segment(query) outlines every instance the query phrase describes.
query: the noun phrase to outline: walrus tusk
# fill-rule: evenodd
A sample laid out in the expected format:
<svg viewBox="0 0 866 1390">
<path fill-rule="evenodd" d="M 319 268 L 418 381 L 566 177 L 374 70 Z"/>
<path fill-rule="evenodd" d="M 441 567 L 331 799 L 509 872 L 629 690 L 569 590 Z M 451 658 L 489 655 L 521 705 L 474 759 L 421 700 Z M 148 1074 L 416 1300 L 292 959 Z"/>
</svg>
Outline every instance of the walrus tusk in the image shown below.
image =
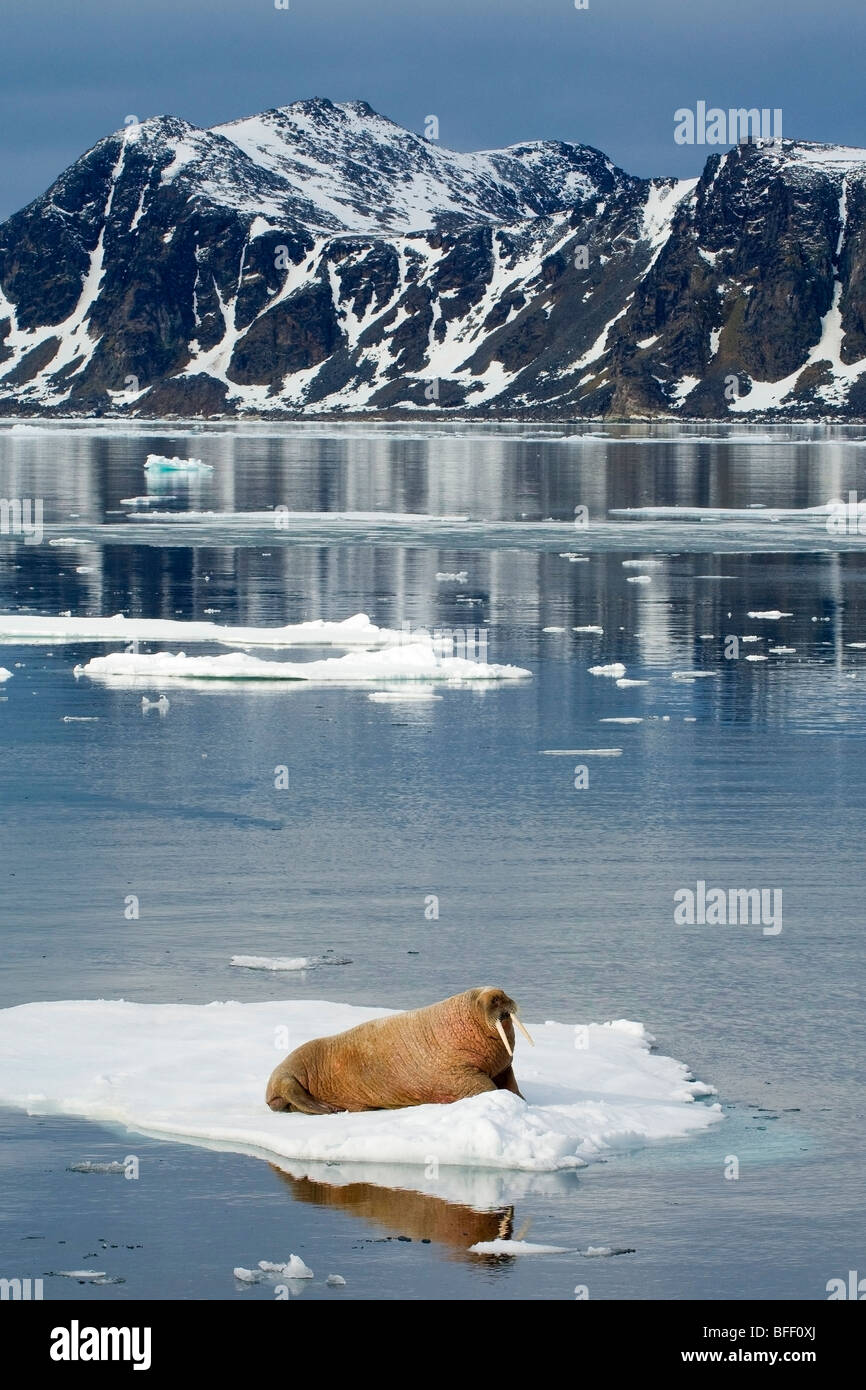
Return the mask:
<svg viewBox="0 0 866 1390">
<path fill-rule="evenodd" d="M 495 1025 L 509 1056 L 513 1056 L 513 1051 L 508 1042 L 501 1020 L 497 1018 Z"/>
<path fill-rule="evenodd" d="M 517 1024 L 529 1043 L 534 1046 L 534 1041 L 525 1026 L 516 1014 L 511 1014 L 513 1022 Z"/>
</svg>

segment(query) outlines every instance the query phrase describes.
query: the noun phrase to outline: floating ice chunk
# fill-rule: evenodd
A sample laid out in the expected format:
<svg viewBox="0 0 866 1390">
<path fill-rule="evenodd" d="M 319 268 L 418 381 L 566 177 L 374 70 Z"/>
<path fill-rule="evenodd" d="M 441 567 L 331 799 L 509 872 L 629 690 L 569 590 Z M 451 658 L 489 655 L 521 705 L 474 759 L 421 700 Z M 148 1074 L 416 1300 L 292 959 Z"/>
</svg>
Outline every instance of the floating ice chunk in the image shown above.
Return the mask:
<svg viewBox="0 0 866 1390">
<path fill-rule="evenodd" d="M 161 695 L 157 700 L 151 700 L 142 695 L 141 702 L 142 713 L 146 713 L 153 708 L 158 711 L 160 716 L 164 716 L 168 711 L 170 707 L 170 702 L 165 695 Z"/>
<path fill-rule="evenodd" d="M 576 626 L 572 628 L 572 631 L 582 634 L 603 635 L 604 631 L 603 627 L 595 625 L 585 625 L 583 626 Z"/>
<path fill-rule="evenodd" d="M 62 717 L 62 722 L 66 723 L 83 722 L 99 722 L 99 716 L 72 716 L 66 715 Z"/>
<path fill-rule="evenodd" d="M 714 634 L 699 634 L 699 640 L 705 641 L 708 640 L 714 640 Z"/>
<path fill-rule="evenodd" d="M 760 636 L 756 635 L 744 635 L 740 640 L 744 643 L 754 643 L 758 642 L 762 640 Z"/>
<path fill-rule="evenodd" d="M 67 1171 L 81 1173 L 116 1174 L 122 1174 L 126 1172 L 125 1163 L 116 1161 L 100 1162 L 83 1161 L 78 1163 L 67 1166 Z"/>
<path fill-rule="evenodd" d="M 603 749 L 583 749 L 561 750 L 557 749 L 541 750 L 541 755 L 552 756 L 620 756 L 623 749 L 615 748 L 605 748 Z"/>
<path fill-rule="evenodd" d="M 286 1263 L 276 1263 L 265 1261 L 258 1261 L 258 1268 L 266 1273 L 276 1274 L 286 1278 L 295 1279 L 314 1279 L 314 1274 L 299 1256 L 291 1253 L 289 1259 Z"/>
<path fill-rule="evenodd" d="M 319 957 L 272 958 L 255 956 L 236 955 L 231 957 L 230 966 L 254 970 L 295 972 L 308 969 L 319 963 Z"/>
<path fill-rule="evenodd" d="M 49 545 L 58 547 L 67 546 L 82 546 L 92 544 L 89 540 L 73 537 L 61 537 L 48 540 Z"/>
<path fill-rule="evenodd" d="M 95 566 L 75 566 L 75 574 L 87 574 L 95 572 Z"/>
<path fill-rule="evenodd" d="M 473 661 L 466 658 L 441 655 L 430 645 L 416 643 L 372 652 L 349 652 L 345 656 L 303 663 L 266 660 L 243 653 L 195 657 L 180 653 L 161 652 L 150 655 L 128 652 L 93 658 L 82 668 L 88 677 L 133 685 L 144 683 L 160 685 L 166 680 L 203 681 L 285 681 L 352 684 L 386 680 L 434 680 L 458 683 L 465 681 L 503 681 L 531 677 L 531 672 L 524 668 Z"/>
<path fill-rule="evenodd" d="M 606 665 L 600 665 L 589 668 L 589 673 L 595 676 L 606 677 L 617 679 L 624 677 L 626 673 L 626 668 L 624 664 L 620 663 L 613 663 Z"/>
<path fill-rule="evenodd" d="M 469 1247 L 469 1252 L 481 1255 L 510 1256 L 522 1256 L 569 1253 L 567 1248 L 540 1244 L 534 1244 L 518 1240 L 507 1240 L 502 1238 L 491 1241 L 479 1242 Z"/>
<path fill-rule="evenodd" d="M 338 1274 L 329 1274 L 326 1279 L 326 1285 L 334 1287 L 341 1286 L 345 1286 L 346 1282 L 345 1278 Z"/>
<path fill-rule="evenodd" d="M 233 1270 L 233 1276 L 238 1280 L 245 1283 L 258 1283 L 263 1281 L 263 1275 L 260 1271 L 256 1271 L 243 1267 L 235 1267 Z"/>
<path fill-rule="evenodd" d="M 647 680 L 622 678 L 616 680 L 617 687 L 622 689 L 642 686 L 646 686 L 649 682 Z"/>
<path fill-rule="evenodd" d="M 436 582 L 455 582 L 464 583 L 468 582 L 468 571 L 461 571 L 457 572 L 437 572 L 435 576 Z"/>
<path fill-rule="evenodd" d="M 761 654 L 749 654 L 745 659 L 750 662 L 763 662 L 768 660 L 768 656 Z"/>
<path fill-rule="evenodd" d="M 638 568 L 642 569 L 649 568 L 661 568 L 664 562 L 659 559 L 648 559 L 644 560 L 636 559 L 626 559 L 621 562 L 624 568 Z"/>
<path fill-rule="evenodd" d="M 184 458 L 177 456 L 168 457 L 156 454 L 149 454 L 144 465 L 145 471 L 149 473 L 213 473 L 213 465 L 208 464 L 197 458 Z"/>
<path fill-rule="evenodd" d="M 608 717 L 600 719 L 599 722 L 605 723 L 630 724 L 637 724 L 644 721 L 642 717 L 627 716 L 621 716 L 617 717 Z"/>
<path fill-rule="evenodd" d="M 846 644 L 849 648 L 854 649 L 866 649 L 866 642 L 850 642 Z"/>
<path fill-rule="evenodd" d="M 796 652 L 796 648 L 788 646 L 781 645 L 767 648 L 770 654 L 793 654 Z"/>
<path fill-rule="evenodd" d="M 566 631 L 565 627 L 559 626 L 547 626 L 542 629 L 542 633 L 549 633 L 554 634 L 563 633 Z"/>
<path fill-rule="evenodd" d="M 793 616 L 793 613 L 776 610 L 752 610 L 748 612 L 747 616 L 753 619 L 776 620 Z"/>
<path fill-rule="evenodd" d="M 686 681 L 692 681 L 702 678 L 711 678 L 716 677 L 718 673 L 714 671 L 692 670 L 676 670 L 671 673 L 671 679 Z"/>
<path fill-rule="evenodd" d="M 303 971 L 323 965 L 346 965 L 352 963 L 351 959 L 336 956 L 331 953 L 326 953 L 322 956 L 294 957 L 273 957 L 236 955 L 231 957 L 230 966 L 254 970 L 280 972 L 292 972 Z"/>
<path fill-rule="evenodd" d="M 567 559 L 570 563 L 585 562 L 589 562 L 589 557 L 580 553 L 570 552 L 560 552 L 558 557 Z"/>
<path fill-rule="evenodd" d="M 652 582 L 651 576 L 642 574 L 638 575 L 627 577 L 626 582 L 633 584 L 648 584 Z"/>
<path fill-rule="evenodd" d="M 408 1164 L 419 1167 L 418 1182 L 432 1152 L 443 1169 L 544 1173 L 577 1168 L 586 1162 L 650 1142 L 705 1131 L 721 1118 L 720 1109 L 697 1099 L 704 1093 L 685 1065 L 651 1049 L 651 1039 L 641 1024 L 628 1021 L 586 1025 L 587 1048 L 575 1048 L 575 1024 L 526 1022 L 536 1041 L 534 1050 L 518 1041 L 515 1066 L 525 1100 L 500 1089 L 448 1105 L 430 1104 L 401 1110 L 314 1116 L 270 1112 L 264 1101 L 265 1084 L 275 1062 L 275 1030 L 285 1034 L 284 1050 L 394 1012 L 322 1001 L 286 999 L 244 1004 L 156 1005 L 104 1000 L 36 1003 L 0 1010 L 0 1103 L 32 1113 L 80 1116 L 101 1124 L 241 1153 L 309 1162 Z"/>
<path fill-rule="evenodd" d="M 0 684 L 12 678 L 13 674 L 11 671 L 4 667 L 0 667 Z"/>
</svg>

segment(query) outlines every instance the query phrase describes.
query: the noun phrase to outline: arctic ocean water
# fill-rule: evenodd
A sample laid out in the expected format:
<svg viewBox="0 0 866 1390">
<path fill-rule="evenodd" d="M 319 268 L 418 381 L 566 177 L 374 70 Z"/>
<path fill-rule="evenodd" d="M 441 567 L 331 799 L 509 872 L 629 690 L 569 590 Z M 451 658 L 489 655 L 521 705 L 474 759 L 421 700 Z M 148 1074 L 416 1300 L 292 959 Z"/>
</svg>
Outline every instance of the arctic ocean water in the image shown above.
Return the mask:
<svg viewBox="0 0 866 1390">
<path fill-rule="evenodd" d="M 491 1263 L 466 1254 L 477 1217 L 404 1192 L 392 1173 L 366 1168 L 348 1189 L 251 1158 L 106 1130 L 77 1120 L 0 1112 L 0 1273 L 8 1277 L 104 1268 L 118 1284 L 47 1277 L 45 1297 L 258 1299 L 273 1291 L 236 1284 L 232 1267 L 299 1254 L 320 1278 L 292 1290 L 303 1298 L 572 1298 L 579 1284 L 594 1298 L 824 1298 L 827 1280 L 866 1268 L 864 1247 L 862 862 L 864 809 L 866 642 L 866 537 L 831 538 L 821 521 L 794 527 L 768 514 L 866 493 L 866 431 L 799 427 L 592 427 L 593 439 L 557 426 L 382 425 L 49 426 L 0 424 L 0 497 L 45 499 L 44 543 L 0 535 L 0 611 L 164 617 L 261 626 L 367 612 L 378 625 L 487 630 L 488 659 L 530 668 L 532 680 L 490 689 L 445 688 L 439 701 L 371 702 L 359 687 L 167 687 L 169 713 L 142 712 L 141 691 L 74 678 L 73 667 L 110 648 L 96 644 L 0 646 L 0 663 L 14 672 L 0 694 L 2 1006 L 47 999 L 121 998 L 149 1002 L 315 998 L 414 1008 L 481 982 L 503 984 L 529 1021 L 641 1020 L 666 1052 L 717 1088 L 726 1118 L 703 1136 L 610 1159 L 533 1188 L 515 1178 L 514 1231 L 573 1253 Z M 156 483 L 161 510 L 232 513 L 288 508 L 285 528 L 206 522 L 129 527 L 127 498 L 144 496 L 148 453 L 201 457 L 214 473 Z M 782 892 L 783 926 L 676 924 L 674 894 L 699 885 Z M 301 511 L 472 518 L 466 538 L 434 523 L 290 525 Z M 351 962 L 291 975 L 231 969 L 231 955 L 320 956 L 329 951 Z M 767 510 L 767 516 L 617 522 L 610 510 L 652 506 Z M 119 1160 L 136 1154 L 141 1178 L 67 1171 L 82 1160 Z M 615 661 L 644 686 L 621 687 L 587 669 Z M 630 1251 L 607 1259 L 579 1256 L 590 1245 Z M 546 751 L 618 749 L 618 757 Z M 141 903 L 137 921 L 124 917 L 129 894 Z M 275 788 L 276 767 L 288 768 L 288 789 Z"/>
</svg>

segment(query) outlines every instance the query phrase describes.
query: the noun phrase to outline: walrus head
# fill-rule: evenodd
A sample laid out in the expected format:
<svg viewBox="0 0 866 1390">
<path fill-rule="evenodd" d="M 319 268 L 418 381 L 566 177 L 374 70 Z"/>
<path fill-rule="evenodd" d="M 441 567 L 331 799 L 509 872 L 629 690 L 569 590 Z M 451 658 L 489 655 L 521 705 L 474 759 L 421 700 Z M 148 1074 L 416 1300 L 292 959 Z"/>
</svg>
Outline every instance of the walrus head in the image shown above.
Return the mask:
<svg viewBox="0 0 866 1390">
<path fill-rule="evenodd" d="M 533 1040 L 518 1016 L 518 1006 L 502 989 L 494 987 L 487 987 L 477 990 L 477 1003 L 486 1027 L 498 1033 L 509 1055 L 513 1057 L 513 1050 L 506 1034 L 504 1023 L 509 1017 L 521 1030 L 531 1045 L 535 1045 Z"/>
</svg>

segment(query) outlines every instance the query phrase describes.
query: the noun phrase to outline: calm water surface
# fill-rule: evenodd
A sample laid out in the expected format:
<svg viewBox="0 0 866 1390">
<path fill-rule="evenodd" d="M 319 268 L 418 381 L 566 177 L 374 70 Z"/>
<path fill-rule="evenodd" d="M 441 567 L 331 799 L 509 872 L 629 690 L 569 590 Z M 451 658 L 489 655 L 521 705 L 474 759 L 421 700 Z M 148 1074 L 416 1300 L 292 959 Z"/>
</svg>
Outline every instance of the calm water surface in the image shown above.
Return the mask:
<svg viewBox="0 0 866 1390">
<path fill-rule="evenodd" d="M 0 424 L 0 498 L 44 498 L 46 541 L 0 535 L 0 610 L 167 617 L 262 625 L 367 613 L 380 625 L 487 629 L 489 658 L 530 668 L 533 680 L 485 690 L 445 689 L 439 702 L 373 704 L 359 688 L 171 688 L 169 715 L 141 714 L 141 692 L 74 679 L 73 666 L 108 648 L 95 644 L 2 646 L 0 663 L 15 672 L 0 694 L 0 927 L 3 945 L 0 1003 L 103 997 L 155 1002 L 302 997 L 411 1008 L 485 981 L 502 982 L 530 1020 L 641 1019 L 668 1053 L 718 1088 L 727 1118 L 704 1138 L 638 1152 L 534 1185 L 518 1174 L 502 1201 L 531 1240 L 569 1247 L 625 1246 L 635 1253 L 590 1261 L 573 1254 L 488 1265 L 464 1254 L 491 1217 L 419 1197 L 374 1167 L 340 1190 L 318 1172 L 286 1174 L 260 1160 L 117 1134 L 77 1121 L 2 1114 L 0 1273 L 34 1274 L 91 1264 L 125 1279 L 109 1287 L 49 1279 L 47 1297 L 266 1298 L 270 1290 L 236 1286 L 231 1268 L 297 1251 L 318 1274 L 343 1273 L 346 1289 L 307 1284 L 303 1298 L 569 1298 L 585 1282 L 592 1298 L 823 1297 L 827 1280 L 863 1266 L 863 893 L 866 654 L 866 632 L 866 539 L 741 520 L 611 524 L 611 508 L 807 508 L 866 488 L 862 430 L 629 427 L 566 440 L 567 430 L 448 426 L 46 428 Z M 214 473 L 151 488 L 161 511 L 414 513 L 393 532 L 318 522 L 315 533 L 208 521 L 197 530 L 128 525 L 129 499 L 147 495 L 143 463 L 148 453 L 201 457 Z M 783 891 L 783 929 L 674 924 L 674 892 L 698 884 Z M 230 969 L 230 955 L 318 955 L 329 948 L 353 963 L 287 978 Z M 142 1157 L 141 1181 L 66 1172 L 80 1158 L 119 1159 L 131 1150 Z M 587 668 L 617 660 L 646 685 L 622 689 Z M 469 516 L 472 544 L 418 517 Z M 620 757 L 542 757 L 543 750 L 614 748 Z M 140 896 L 141 920 L 123 920 L 126 894 Z M 274 789 L 274 767 L 290 767 L 291 792 Z M 653 559 L 647 584 L 622 560 Z M 519 527 L 559 520 L 524 544 Z M 588 530 L 570 525 L 576 505 L 589 509 Z M 727 1156 L 739 1157 L 740 1180 L 724 1180 Z M 426 895 L 439 896 L 439 920 L 425 919 Z M 671 678 L 678 669 L 713 673 L 690 682 Z M 575 766 L 586 766 L 590 785 L 575 789 Z"/>
</svg>

